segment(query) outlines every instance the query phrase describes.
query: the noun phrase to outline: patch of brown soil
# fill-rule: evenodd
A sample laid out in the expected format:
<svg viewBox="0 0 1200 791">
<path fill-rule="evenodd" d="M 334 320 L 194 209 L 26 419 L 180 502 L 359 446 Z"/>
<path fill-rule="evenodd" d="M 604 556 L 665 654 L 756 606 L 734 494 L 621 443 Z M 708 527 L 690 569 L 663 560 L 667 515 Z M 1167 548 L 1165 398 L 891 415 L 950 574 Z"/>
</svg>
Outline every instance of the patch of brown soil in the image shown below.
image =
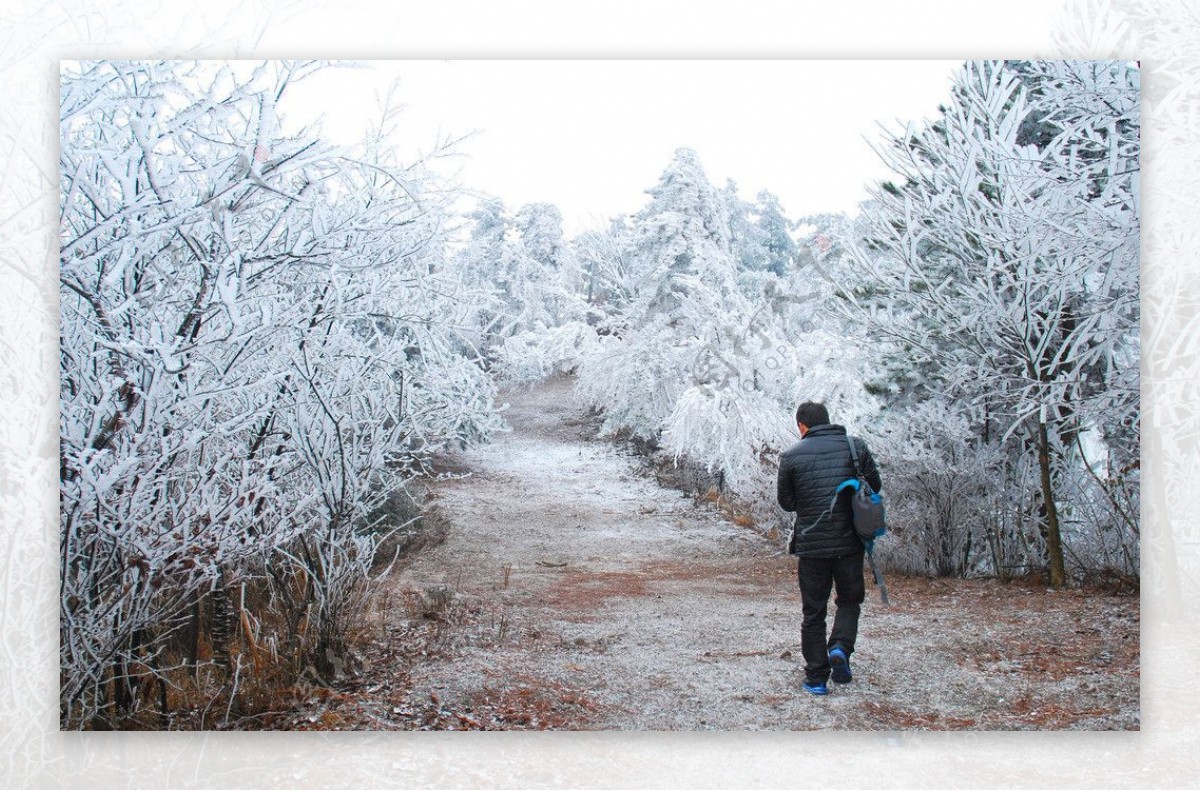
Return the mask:
<svg viewBox="0 0 1200 791">
<path fill-rule="evenodd" d="M 589 609 L 603 606 L 607 599 L 615 597 L 639 597 L 647 595 L 646 578 L 640 573 L 617 571 L 587 571 L 573 568 L 551 585 L 546 594 L 545 602 L 553 607 L 570 610 Z"/>
<path fill-rule="evenodd" d="M 778 558 L 758 557 L 750 558 L 732 558 L 715 562 L 689 558 L 653 560 L 642 563 L 639 568 L 646 577 L 662 580 L 735 582 L 747 585 L 777 587 L 780 578 L 794 575 L 791 564 L 785 561 L 781 563 Z"/>
</svg>

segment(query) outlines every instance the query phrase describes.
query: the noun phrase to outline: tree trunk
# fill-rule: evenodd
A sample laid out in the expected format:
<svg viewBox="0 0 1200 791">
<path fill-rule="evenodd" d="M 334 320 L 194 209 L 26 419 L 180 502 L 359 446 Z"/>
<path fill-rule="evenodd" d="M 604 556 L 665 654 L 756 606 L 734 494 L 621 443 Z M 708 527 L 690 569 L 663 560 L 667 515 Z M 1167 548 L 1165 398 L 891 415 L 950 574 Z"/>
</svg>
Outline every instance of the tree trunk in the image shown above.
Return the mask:
<svg viewBox="0 0 1200 791">
<path fill-rule="evenodd" d="M 1050 587 L 1059 588 L 1067 584 L 1060 527 L 1051 478 L 1049 437 L 1045 422 L 1041 420 L 1038 424 L 1038 457 L 1041 475 L 1042 495 L 1045 514 L 1046 541 L 1049 564 Z"/>
<path fill-rule="evenodd" d="M 191 678 L 196 682 L 198 670 L 203 595 L 197 592 L 194 599 L 186 633 L 186 649 L 187 653 L 186 660 Z"/>
<path fill-rule="evenodd" d="M 220 570 L 217 583 L 210 594 L 211 610 L 210 636 L 212 647 L 212 658 L 226 679 L 230 674 L 231 652 L 235 627 L 232 603 L 225 585 L 225 574 Z"/>
</svg>

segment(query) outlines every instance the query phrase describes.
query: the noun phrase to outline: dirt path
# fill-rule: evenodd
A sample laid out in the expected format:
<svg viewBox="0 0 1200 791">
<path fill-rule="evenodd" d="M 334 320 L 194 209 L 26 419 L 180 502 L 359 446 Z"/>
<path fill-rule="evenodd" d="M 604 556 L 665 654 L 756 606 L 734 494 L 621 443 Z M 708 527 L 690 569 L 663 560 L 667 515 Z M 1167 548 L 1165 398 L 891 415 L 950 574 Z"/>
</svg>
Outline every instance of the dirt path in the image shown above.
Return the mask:
<svg viewBox="0 0 1200 791">
<path fill-rule="evenodd" d="M 436 499 L 450 529 L 444 542 L 419 554 L 392 582 L 376 613 L 366 671 L 340 723 L 349 727 L 426 728 L 679 729 L 1138 728 L 1138 598 L 963 581 L 891 580 L 893 607 L 884 609 L 870 584 L 862 618 L 854 682 L 818 700 L 800 691 L 799 604 L 794 562 L 753 529 L 731 524 L 714 508 L 657 485 L 613 445 L 588 439 L 592 431 L 571 396 L 569 381 L 557 380 L 527 392 L 509 394 L 511 433 L 455 459 L 471 476 L 437 484 Z"/>
</svg>

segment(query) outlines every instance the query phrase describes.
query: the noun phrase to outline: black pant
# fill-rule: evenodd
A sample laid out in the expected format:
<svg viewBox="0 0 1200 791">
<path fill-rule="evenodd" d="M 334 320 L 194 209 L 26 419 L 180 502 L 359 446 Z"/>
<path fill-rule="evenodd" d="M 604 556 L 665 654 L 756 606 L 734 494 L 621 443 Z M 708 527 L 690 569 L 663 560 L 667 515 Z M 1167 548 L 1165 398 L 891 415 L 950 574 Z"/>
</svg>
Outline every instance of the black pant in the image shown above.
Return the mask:
<svg viewBox="0 0 1200 791">
<path fill-rule="evenodd" d="M 798 581 L 802 597 L 803 617 L 801 632 L 801 646 L 806 665 L 806 680 L 816 683 L 828 681 L 831 671 L 827 651 L 835 644 L 841 644 L 848 656 L 853 652 L 861 607 L 865 597 L 864 572 L 864 553 L 858 552 L 851 555 L 836 557 L 800 557 L 798 564 Z M 831 589 L 836 589 L 836 611 L 831 633 L 826 640 L 826 616 Z"/>
</svg>

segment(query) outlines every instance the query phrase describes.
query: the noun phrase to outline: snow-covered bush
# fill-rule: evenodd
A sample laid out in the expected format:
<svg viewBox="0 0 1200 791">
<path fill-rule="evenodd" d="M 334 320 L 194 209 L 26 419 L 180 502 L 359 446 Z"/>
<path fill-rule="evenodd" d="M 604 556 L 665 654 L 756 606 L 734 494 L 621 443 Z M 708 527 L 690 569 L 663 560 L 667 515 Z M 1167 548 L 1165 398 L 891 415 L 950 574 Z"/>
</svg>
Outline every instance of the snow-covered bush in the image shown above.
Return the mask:
<svg viewBox="0 0 1200 791">
<path fill-rule="evenodd" d="M 986 442 L 974 433 L 972 421 L 962 406 L 931 399 L 905 411 L 892 413 L 872 426 L 872 451 L 885 473 L 885 487 L 890 534 L 876 545 L 879 556 L 890 568 L 910 573 L 961 577 L 973 573 L 1004 573 L 1006 569 L 998 568 L 992 538 L 997 507 L 1006 507 L 994 499 L 1006 474 L 1004 454 L 998 442 Z"/>
<path fill-rule="evenodd" d="M 786 428 L 789 422 L 786 412 L 782 413 L 778 403 L 759 391 L 742 392 L 728 388 L 712 389 L 702 386 L 688 388 L 677 400 L 665 422 L 662 437 L 663 447 L 677 458 L 684 457 L 719 475 L 722 482 L 729 490 L 745 495 L 763 488 L 764 473 L 773 473 L 771 455 L 795 440 Z"/>
<path fill-rule="evenodd" d="M 576 370 L 583 360 L 593 358 L 597 353 L 600 341 L 594 328 L 580 321 L 572 321 L 560 326 L 547 328 L 538 332 L 527 332 L 506 338 L 498 352 L 496 370 L 502 381 L 516 385 L 538 382 L 560 373 L 570 373 Z"/>
</svg>

